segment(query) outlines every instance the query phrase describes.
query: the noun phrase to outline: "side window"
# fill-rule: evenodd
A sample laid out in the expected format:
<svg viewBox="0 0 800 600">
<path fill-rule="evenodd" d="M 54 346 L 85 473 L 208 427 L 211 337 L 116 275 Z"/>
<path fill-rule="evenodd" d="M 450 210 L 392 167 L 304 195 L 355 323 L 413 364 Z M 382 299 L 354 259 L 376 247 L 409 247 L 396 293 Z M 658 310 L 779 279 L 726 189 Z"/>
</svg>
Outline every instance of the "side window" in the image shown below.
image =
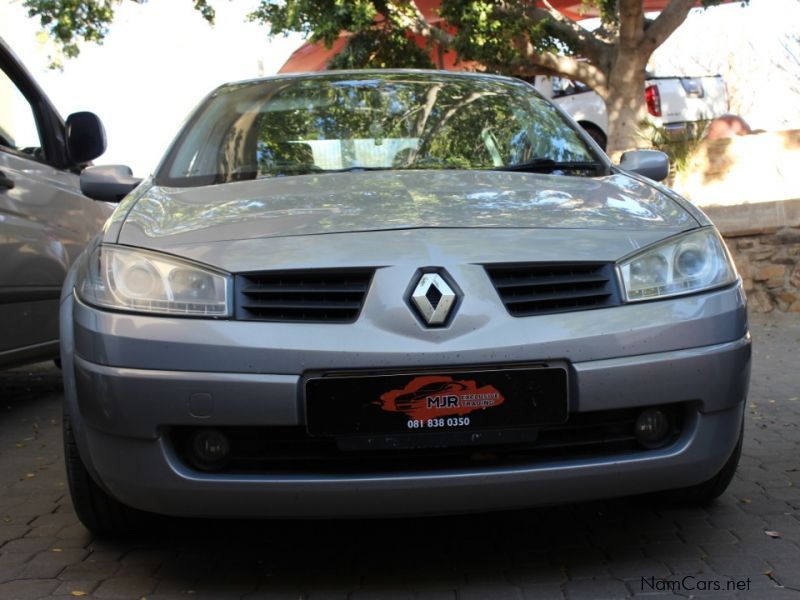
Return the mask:
<svg viewBox="0 0 800 600">
<path fill-rule="evenodd" d="M 590 91 L 589 87 L 583 83 L 563 78 L 553 77 L 552 82 L 553 98 L 558 98 L 573 95 Z"/>
<path fill-rule="evenodd" d="M 571 83 L 569 80 L 558 77 L 551 77 L 552 87 L 552 98 L 559 98 L 564 97 L 570 95 L 571 92 L 569 84 Z"/>
<path fill-rule="evenodd" d="M 37 160 L 44 161 L 44 153 L 38 131 L 34 112 L 29 102 L 15 84 L 4 71 L 0 70 L 0 146 L 28 155 Z"/>
</svg>

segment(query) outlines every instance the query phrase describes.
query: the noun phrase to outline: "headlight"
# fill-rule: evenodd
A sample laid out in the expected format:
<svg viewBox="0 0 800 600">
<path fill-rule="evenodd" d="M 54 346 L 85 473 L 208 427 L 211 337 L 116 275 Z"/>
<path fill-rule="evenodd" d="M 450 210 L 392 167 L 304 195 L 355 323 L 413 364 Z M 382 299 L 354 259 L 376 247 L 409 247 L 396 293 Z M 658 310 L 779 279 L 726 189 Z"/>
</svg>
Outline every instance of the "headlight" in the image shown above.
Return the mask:
<svg viewBox="0 0 800 600">
<path fill-rule="evenodd" d="M 86 267 L 80 274 L 76 283 L 76 289 L 79 296 L 86 303 L 107 308 L 146 313 L 216 317 L 230 316 L 229 275 L 166 255 L 125 247 L 99 246 L 90 253 Z"/>
<path fill-rule="evenodd" d="M 737 275 L 722 241 L 714 228 L 706 228 L 701 230 L 682 235 L 650 248 L 620 263 L 619 268 L 626 299 L 630 302 L 679 295 L 728 285 L 736 281 Z"/>
</svg>

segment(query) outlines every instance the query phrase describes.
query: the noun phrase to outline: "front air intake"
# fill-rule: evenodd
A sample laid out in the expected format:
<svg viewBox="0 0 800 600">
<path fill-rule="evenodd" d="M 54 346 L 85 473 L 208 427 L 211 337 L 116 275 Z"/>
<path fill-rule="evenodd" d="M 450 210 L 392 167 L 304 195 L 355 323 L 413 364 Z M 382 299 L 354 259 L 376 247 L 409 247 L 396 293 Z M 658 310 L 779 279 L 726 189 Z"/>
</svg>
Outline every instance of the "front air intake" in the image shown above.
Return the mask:
<svg viewBox="0 0 800 600">
<path fill-rule="evenodd" d="M 485 265 L 485 269 L 508 312 L 515 317 L 523 317 L 544 314 L 576 311 L 613 306 L 621 304 L 613 263 L 515 263 L 517 264 Z"/>
<path fill-rule="evenodd" d="M 375 269 L 338 269 L 326 270 L 269 271 L 236 274 L 235 279 L 235 319 L 240 320 L 265 321 L 348 323 L 356 321 L 364 302 Z"/>
</svg>

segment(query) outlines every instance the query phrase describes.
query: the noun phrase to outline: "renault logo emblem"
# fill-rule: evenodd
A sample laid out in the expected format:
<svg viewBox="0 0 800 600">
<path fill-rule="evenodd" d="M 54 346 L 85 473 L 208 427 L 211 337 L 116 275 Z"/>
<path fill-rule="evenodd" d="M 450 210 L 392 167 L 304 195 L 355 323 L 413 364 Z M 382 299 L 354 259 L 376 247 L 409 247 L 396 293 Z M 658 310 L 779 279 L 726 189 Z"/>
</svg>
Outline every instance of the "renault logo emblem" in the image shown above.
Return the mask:
<svg viewBox="0 0 800 600">
<path fill-rule="evenodd" d="M 443 325 L 448 319 L 457 299 L 457 294 L 442 276 L 437 273 L 423 273 L 411 294 L 411 304 L 416 308 L 424 322 L 430 326 Z"/>
</svg>

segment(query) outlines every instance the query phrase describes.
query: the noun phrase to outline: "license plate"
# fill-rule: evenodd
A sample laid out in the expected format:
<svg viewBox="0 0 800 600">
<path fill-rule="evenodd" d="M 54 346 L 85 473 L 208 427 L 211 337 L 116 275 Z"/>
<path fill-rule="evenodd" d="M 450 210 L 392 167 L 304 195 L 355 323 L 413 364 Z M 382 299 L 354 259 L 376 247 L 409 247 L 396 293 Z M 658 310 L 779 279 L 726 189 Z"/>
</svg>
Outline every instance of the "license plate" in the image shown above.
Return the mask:
<svg viewBox="0 0 800 600">
<path fill-rule="evenodd" d="M 568 417 L 567 372 L 562 368 L 538 367 L 448 372 L 355 376 L 331 375 L 307 380 L 305 385 L 306 421 L 309 434 L 330 436 L 426 433 L 493 429 L 528 428 L 541 425 L 563 423 Z"/>
</svg>

